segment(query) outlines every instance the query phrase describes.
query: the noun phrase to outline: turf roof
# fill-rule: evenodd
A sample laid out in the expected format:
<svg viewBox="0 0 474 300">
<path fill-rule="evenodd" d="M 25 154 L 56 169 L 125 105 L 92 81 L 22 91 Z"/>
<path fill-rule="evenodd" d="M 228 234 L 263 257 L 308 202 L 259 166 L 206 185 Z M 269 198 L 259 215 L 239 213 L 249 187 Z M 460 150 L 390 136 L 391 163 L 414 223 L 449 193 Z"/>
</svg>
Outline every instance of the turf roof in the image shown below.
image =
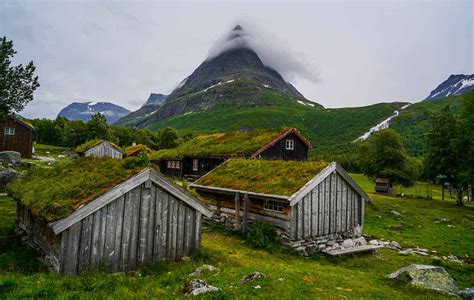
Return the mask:
<svg viewBox="0 0 474 300">
<path fill-rule="evenodd" d="M 272 160 L 244 159 L 229 159 L 220 166 L 194 183 L 198 185 L 223 188 L 252 192 L 277 195 L 290 196 L 296 192 L 329 164 L 325 162 L 292 161 Z"/>
<path fill-rule="evenodd" d="M 124 151 L 127 155 L 128 156 L 132 155 L 137 152 L 142 150 L 143 149 L 147 151 L 147 153 L 153 153 L 154 151 L 145 145 L 141 144 L 136 144 L 138 145 L 132 145 L 125 148 L 124 147 Z"/>
<path fill-rule="evenodd" d="M 86 142 L 80 145 L 76 148 L 76 152 L 79 154 L 83 154 L 84 153 L 88 150 L 98 145 L 104 141 L 105 140 L 99 139 L 95 139 L 87 141 Z M 121 147 L 120 147 L 109 141 L 108 141 L 111 145 L 122 151 Z"/>
<path fill-rule="evenodd" d="M 250 131 L 238 131 L 221 133 L 217 133 L 197 136 L 181 144 L 175 148 L 169 149 L 163 149 L 152 154 L 150 158 L 155 160 L 164 159 L 179 159 L 186 156 L 191 157 L 210 157 L 214 156 L 237 157 L 248 157 L 280 135 L 290 128 L 275 128 L 273 129 L 258 129 Z"/>
<path fill-rule="evenodd" d="M 19 180 L 15 181 L 10 185 L 8 190 L 9 194 L 31 210 L 33 214 L 42 218 L 49 222 L 58 220 L 67 216 L 73 212 L 79 207 L 93 200 L 110 189 L 119 184 L 143 170 L 143 167 L 128 169 L 124 166 L 124 161 L 106 157 L 98 158 L 81 157 L 73 161 L 56 162 L 52 167 L 44 168 L 34 168 Z"/>
</svg>

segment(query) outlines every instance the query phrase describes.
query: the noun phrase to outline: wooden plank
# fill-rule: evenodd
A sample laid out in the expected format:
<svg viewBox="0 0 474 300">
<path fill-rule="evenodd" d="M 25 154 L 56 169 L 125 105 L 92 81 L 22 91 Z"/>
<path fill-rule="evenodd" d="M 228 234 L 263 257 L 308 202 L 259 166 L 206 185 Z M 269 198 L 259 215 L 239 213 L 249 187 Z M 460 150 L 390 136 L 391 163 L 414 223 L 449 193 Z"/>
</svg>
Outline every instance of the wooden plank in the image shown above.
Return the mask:
<svg viewBox="0 0 474 300">
<path fill-rule="evenodd" d="M 291 211 L 290 212 L 290 237 L 294 239 L 297 239 L 297 219 L 298 217 L 297 206 L 290 207 Z"/>
<path fill-rule="evenodd" d="M 170 260 L 176 261 L 177 248 L 176 250 L 177 243 L 178 227 L 177 221 L 178 223 L 178 204 L 176 199 L 173 195 L 170 198 L 170 204 L 172 208 L 170 211 L 171 226 L 171 230 L 170 232 L 171 236 L 170 249 Z"/>
<path fill-rule="evenodd" d="M 199 185 L 194 183 L 189 185 L 189 187 L 205 191 L 211 191 L 218 192 L 223 194 L 234 195 L 237 193 L 243 194 L 247 194 L 253 198 L 261 199 L 280 200 L 289 200 L 290 198 L 291 197 L 280 195 L 272 194 L 258 193 L 249 191 L 232 189 L 207 186 L 205 186 Z"/>
<path fill-rule="evenodd" d="M 141 203 L 139 208 L 140 212 L 139 214 L 138 243 L 137 262 L 139 265 L 143 265 L 145 261 L 146 250 L 147 244 L 147 239 L 148 233 L 147 235 L 149 213 L 149 209 L 151 193 L 150 188 L 145 188 L 142 184 L 141 191 Z"/>
<path fill-rule="evenodd" d="M 90 215 L 81 221 L 82 223 L 80 248 L 78 258 L 79 259 L 78 266 L 78 272 L 85 271 L 90 265 L 90 256 L 92 240 L 91 238 L 93 229 L 93 215 Z"/>
<path fill-rule="evenodd" d="M 304 210 L 304 225 L 303 236 L 304 238 L 308 238 L 311 234 L 311 200 L 310 198 L 311 194 L 309 193 L 305 196 L 304 196 L 302 201 L 300 202 L 303 204 Z"/>
<path fill-rule="evenodd" d="M 187 227 L 186 234 L 186 253 L 189 257 L 190 256 L 194 253 L 195 246 L 194 242 L 195 222 L 195 217 L 196 213 L 194 209 L 189 207 L 187 207 L 187 212 L 186 229 Z"/>
<path fill-rule="evenodd" d="M 129 261 L 130 243 L 132 216 L 133 210 L 131 200 L 131 193 L 124 194 L 124 208 L 121 245 L 121 260 L 119 268 L 121 271 L 125 271 L 129 269 Z"/>
<path fill-rule="evenodd" d="M 196 211 L 195 226 L 195 239 L 194 237 L 195 245 L 195 249 L 199 251 L 201 239 L 202 217 L 202 214 L 198 211 Z"/>
<path fill-rule="evenodd" d="M 330 208 L 331 212 L 330 217 L 330 226 L 331 230 L 330 233 L 335 233 L 336 231 L 336 227 L 337 221 L 336 217 L 337 207 L 337 201 L 336 197 L 337 193 L 337 183 L 336 174 L 333 172 L 331 175 L 331 187 L 330 202 L 331 206 Z"/>
<path fill-rule="evenodd" d="M 250 199 L 248 195 L 249 194 L 244 194 L 244 198 L 243 199 L 244 203 L 244 207 L 242 225 L 242 232 L 243 234 L 247 233 L 248 228 L 249 212 L 250 204 Z"/>
<path fill-rule="evenodd" d="M 68 242 L 69 230 L 66 230 L 62 232 L 61 237 L 61 246 L 59 259 L 60 263 L 60 268 L 59 272 L 61 273 L 65 273 L 65 262 L 67 261 L 68 249 Z"/>
<path fill-rule="evenodd" d="M 158 187 L 156 187 L 155 198 L 154 200 L 155 204 L 155 218 L 153 234 L 153 261 L 156 262 L 160 260 L 163 256 L 163 247 L 161 238 L 162 228 L 162 220 L 163 200 L 163 196 L 164 192 Z"/>
<path fill-rule="evenodd" d="M 114 254 L 112 264 L 112 271 L 119 271 L 120 269 L 122 258 L 121 254 L 122 246 L 123 219 L 124 219 L 125 196 L 120 196 L 116 201 L 116 212 L 115 216 L 116 224 L 115 237 Z"/>
<path fill-rule="evenodd" d="M 100 264 L 101 260 L 99 249 L 99 242 L 101 226 L 101 210 L 97 210 L 93 215 L 93 230 L 91 244 L 91 250 L 90 265 L 93 266 L 97 266 Z"/>
<path fill-rule="evenodd" d="M 169 257 L 169 229 L 170 231 L 169 224 L 169 197 L 167 193 L 163 193 L 162 216 L 162 223 L 161 240 L 161 244 L 160 246 L 162 255 L 160 258 L 161 260 L 170 258 Z"/>
<path fill-rule="evenodd" d="M 235 205 L 235 224 L 234 228 L 237 232 L 239 230 L 241 226 L 240 225 L 240 193 L 237 192 L 235 195 L 234 201 Z"/>
<path fill-rule="evenodd" d="M 73 274 L 73 275 L 77 274 L 78 270 L 78 255 L 79 251 L 81 234 L 82 222 L 77 223 L 72 225 L 69 229 L 68 243 L 67 250 L 67 254 L 65 258 L 64 272 L 68 274 Z"/>
<path fill-rule="evenodd" d="M 327 177 L 325 181 L 324 182 L 325 187 L 324 204 L 325 208 L 324 209 L 324 235 L 327 235 L 329 232 L 329 204 L 330 196 L 329 198 L 330 188 L 330 177 Z"/>
<path fill-rule="evenodd" d="M 318 230 L 317 232 L 318 226 L 318 187 L 316 186 L 311 192 L 311 219 L 312 228 L 311 229 L 311 236 L 315 237 L 318 236 Z"/>
<path fill-rule="evenodd" d="M 130 242 L 129 257 L 128 266 L 129 266 L 128 270 L 132 270 L 136 268 L 137 264 L 138 238 L 139 232 L 138 234 L 140 217 L 141 191 L 141 187 L 137 187 L 130 192 L 130 196 L 132 212 L 130 232 Z"/>
<path fill-rule="evenodd" d="M 323 182 L 318 185 L 318 236 L 322 236 L 324 233 L 323 229 L 324 213 L 324 182 Z"/>
<path fill-rule="evenodd" d="M 342 222 L 341 224 L 342 230 L 347 231 L 347 186 L 343 179 L 342 181 L 341 179 L 342 184 L 341 195 L 342 208 L 341 215 Z"/>
<path fill-rule="evenodd" d="M 345 180 L 352 188 L 355 191 L 364 199 L 364 201 L 370 202 L 372 201 L 365 191 L 355 182 L 352 178 L 340 165 L 336 164 L 335 166 L 337 171 Z"/>
<path fill-rule="evenodd" d="M 304 229 L 304 214 L 303 205 L 300 200 L 300 202 L 296 205 L 297 207 L 297 218 L 298 216 L 297 223 L 297 239 L 299 239 L 303 238 L 304 232 L 303 227 Z"/>
<path fill-rule="evenodd" d="M 336 222 L 335 227 L 335 231 L 338 232 L 342 231 L 341 230 L 341 212 L 340 214 L 341 208 L 341 189 L 340 176 L 336 174 L 335 178 L 336 180 L 336 206 L 335 220 Z"/>
<path fill-rule="evenodd" d="M 106 228 L 107 222 L 106 224 L 107 218 L 107 207 L 103 207 L 105 208 L 100 209 L 101 213 L 101 224 L 99 234 L 99 242 L 98 255 L 100 260 L 100 264 L 105 264 L 104 257 L 105 248 L 106 234 Z"/>
<path fill-rule="evenodd" d="M 184 240 L 185 220 L 185 206 L 179 201 L 177 201 L 178 205 L 178 211 L 177 216 L 178 220 L 177 229 L 177 243 L 176 256 L 179 260 L 183 255 Z"/>
<path fill-rule="evenodd" d="M 113 264 L 114 256 L 115 252 L 116 222 L 116 218 L 117 202 L 113 200 L 107 207 L 107 213 L 106 217 L 107 221 L 106 229 L 107 227 L 106 234 L 104 257 L 107 261 L 107 265 L 111 268 Z"/>
<path fill-rule="evenodd" d="M 156 192 L 157 188 L 150 180 L 150 195 L 149 206 L 148 217 L 147 240 L 147 244 L 145 257 L 145 261 L 148 262 L 152 262 L 153 260 L 154 239 L 155 225 L 156 220 L 155 218 L 156 212 L 155 214 L 156 204 Z"/>
</svg>

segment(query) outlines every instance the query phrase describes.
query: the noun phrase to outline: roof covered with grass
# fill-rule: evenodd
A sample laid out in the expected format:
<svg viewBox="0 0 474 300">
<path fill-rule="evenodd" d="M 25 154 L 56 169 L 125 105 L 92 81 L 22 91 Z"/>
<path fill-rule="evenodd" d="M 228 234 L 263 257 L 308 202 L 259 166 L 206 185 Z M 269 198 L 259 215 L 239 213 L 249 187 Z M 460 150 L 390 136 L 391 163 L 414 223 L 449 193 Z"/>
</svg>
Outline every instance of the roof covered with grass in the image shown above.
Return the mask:
<svg viewBox="0 0 474 300">
<path fill-rule="evenodd" d="M 76 152 L 79 154 L 83 154 L 88 150 L 100 144 L 106 140 L 98 139 L 94 139 L 92 140 L 86 141 L 86 142 L 80 145 L 76 148 Z M 118 150 L 123 152 L 122 148 L 108 141 L 107 142 Z"/>
<path fill-rule="evenodd" d="M 163 149 L 152 154 L 150 158 L 154 160 L 165 159 L 177 159 L 185 157 L 248 157 L 264 146 L 271 142 L 277 137 L 289 129 L 287 128 L 277 128 L 273 129 L 258 129 L 250 131 L 240 131 L 210 134 L 197 136 L 181 144 L 175 148 L 169 149 Z"/>
<path fill-rule="evenodd" d="M 258 193 L 287 196 L 291 196 L 296 192 L 328 165 L 328 163 L 324 162 L 290 161 L 274 160 L 240 159 L 230 159 L 214 170 L 194 183 L 197 185 L 230 189 Z"/>
<path fill-rule="evenodd" d="M 142 171 L 145 167 L 126 168 L 123 161 L 106 157 L 100 158 L 95 158 L 84 157 L 71 161 L 57 162 L 49 168 L 34 168 L 19 180 L 15 181 L 10 185 L 8 190 L 9 194 L 31 210 L 33 214 L 42 218 L 49 222 L 61 219 L 69 215 L 81 206 L 90 202 L 110 189 Z"/>
<path fill-rule="evenodd" d="M 141 144 L 136 144 L 138 145 L 132 145 L 125 148 L 124 149 L 124 150 L 128 157 L 129 156 L 133 155 L 138 152 L 142 150 L 144 150 L 149 154 L 154 152 L 153 150 L 145 145 Z"/>
</svg>

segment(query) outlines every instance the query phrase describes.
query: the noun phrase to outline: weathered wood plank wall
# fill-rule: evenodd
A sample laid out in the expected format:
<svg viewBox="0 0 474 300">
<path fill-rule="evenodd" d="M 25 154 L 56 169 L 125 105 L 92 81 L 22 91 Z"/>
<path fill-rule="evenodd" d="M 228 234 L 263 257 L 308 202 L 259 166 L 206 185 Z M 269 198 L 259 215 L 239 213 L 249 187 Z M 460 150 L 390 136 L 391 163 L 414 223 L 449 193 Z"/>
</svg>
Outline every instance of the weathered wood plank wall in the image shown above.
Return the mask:
<svg viewBox="0 0 474 300">
<path fill-rule="evenodd" d="M 114 271 L 128 271 L 146 263 L 168 260 L 176 260 L 182 257 L 191 255 L 199 248 L 201 227 L 201 213 L 163 190 L 157 184 L 147 181 L 89 216 L 78 222 L 62 233 L 60 260 L 60 269 L 66 273 L 76 274 L 91 267 L 101 267 Z"/>
<path fill-rule="evenodd" d="M 360 195 L 356 193 L 343 177 L 336 173 L 333 173 L 325 179 L 305 196 L 301 201 L 294 205 L 291 213 L 290 234 L 294 239 L 298 239 L 322 236 L 330 234 L 346 232 L 352 230 L 358 225 L 362 225 L 363 219 L 363 200 Z"/>
<path fill-rule="evenodd" d="M 123 153 L 119 151 L 109 143 L 107 142 L 103 142 L 98 145 L 90 149 L 85 152 L 85 156 L 98 157 L 102 157 L 107 156 L 113 158 L 122 159 L 123 157 Z"/>
</svg>

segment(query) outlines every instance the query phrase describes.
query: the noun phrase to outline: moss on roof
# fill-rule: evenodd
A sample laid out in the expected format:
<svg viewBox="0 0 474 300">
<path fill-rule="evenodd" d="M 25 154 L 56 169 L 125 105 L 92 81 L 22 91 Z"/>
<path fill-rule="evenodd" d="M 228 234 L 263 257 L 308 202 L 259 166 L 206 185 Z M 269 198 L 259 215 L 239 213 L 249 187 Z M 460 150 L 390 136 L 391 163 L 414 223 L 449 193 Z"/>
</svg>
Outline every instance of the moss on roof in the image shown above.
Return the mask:
<svg viewBox="0 0 474 300">
<path fill-rule="evenodd" d="M 141 144 L 136 144 L 138 145 L 134 145 L 126 147 L 124 150 L 127 155 L 128 156 L 133 154 L 137 152 L 138 151 L 142 150 L 142 149 L 147 151 L 147 153 L 152 153 L 155 151 L 145 145 Z"/>
<path fill-rule="evenodd" d="M 175 148 L 169 149 L 165 149 L 155 152 L 150 158 L 154 160 L 167 159 L 182 158 L 186 156 L 195 157 L 223 156 L 228 157 L 244 157 L 249 156 L 270 142 L 284 132 L 289 128 L 275 128 L 273 129 L 258 129 L 250 131 L 244 131 L 217 133 L 197 136 L 181 144 Z"/>
<path fill-rule="evenodd" d="M 272 160 L 242 159 L 230 159 L 214 170 L 205 176 L 199 179 L 195 184 L 206 186 L 225 188 L 259 193 L 291 196 L 329 164 L 325 162 L 292 161 Z"/>
<path fill-rule="evenodd" d="M 86 142 L 80 145 L 76 148 L 76 152 L 79 154 L 83 154 L 88 150 L 98 145 L 104 141 L 105 140 L 99 139 L 94 139 L 92 140 L 86 141 Z M 108 141 L 111 145 L 115 147 L 121 151 L 123 151 L 122 148 L 109 141 Z"/>
<path fill-rule="evenodd" d="M 8 189 L 9 194 L 31 210 L 33 214 L 45 219 L 49 222 L 61 219 L 69 215 L 82 205 L 86 204 L 115 186 L 143 170 L 143 167 L 128 169 L 124 166 L 124 161 L 106 157 L 98 158 L 82 157 L 73 161 L 56 162 L 52 167 L 46 168 L 35 168 L 31 170 L 19 180 L 12 183 Z"/>
</svg>

